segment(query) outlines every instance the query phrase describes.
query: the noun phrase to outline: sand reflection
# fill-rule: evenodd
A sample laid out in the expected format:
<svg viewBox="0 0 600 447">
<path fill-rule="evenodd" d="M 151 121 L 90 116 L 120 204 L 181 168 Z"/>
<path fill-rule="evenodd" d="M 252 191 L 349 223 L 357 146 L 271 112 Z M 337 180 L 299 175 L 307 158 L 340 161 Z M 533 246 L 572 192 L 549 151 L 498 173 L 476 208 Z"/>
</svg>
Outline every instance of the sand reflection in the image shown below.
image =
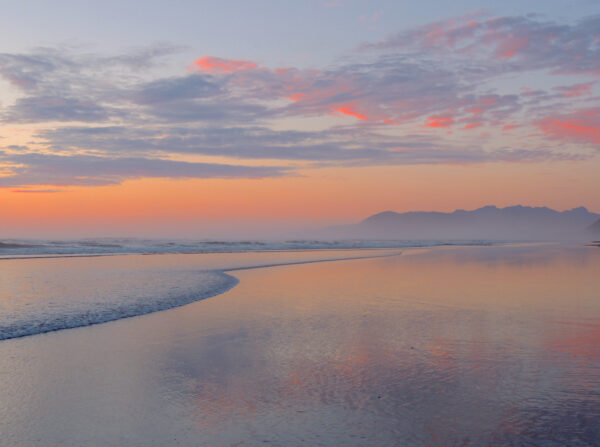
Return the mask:
<svg viewBox="0 0 600 447">
<path fill-rule="evenodd" d="M 407 250 L 401 256 L 237 271 L 240 284 L 225 294 L 176 309 L 118 322 L 0 342 L 0 428 L 6 446 L 28 445 L 31 439 L 43 439 L 46 445 L 89 445 L 89 432 L 100 445 L 226 445 L 430 446 L 565 445 L 592 446 L 600 445 L 600 299 L 600 251 L 596 247 L 520 246 Z M 197 268 L 218 258 L 163 256 L 141 260 L 157 270 L 178 268 L 191 260 Z M 234 263 L 255 262 L 235 256 Z"/>
<path fill-rule="evenodd" d="M 250 426 L 269 441 L 293 445 L 301 442 L 293 436 L 302 433 L 304 441 L 326 438 L 331 445 L 341 441 L 360 444 L 366 439 L 386 445 L 401 439 L 409 445 L 490 445 L 507 442 L 525 444 L 527 440 L 576 439 L 585 445 L 600 438 L 593 417 L 600 417 L 599 381 L 598 361 L 599 331 L 590 319 L 600 317 L 598 297 L 600 253 L 581 249 L 565 252 L 555 247 L 519 247 L 499 249 L 454 249 L 413 252 L 411 256 L 281 268 L 237 273 L 242 285 L 211 304 L 224 314 L 236 314 L 230 325 L 244 327 L 245 336 L 219 345 L 219 355 L 200 358 L 213 368 L 212 379 L 202 375 L 191 377 L 199 386 L 195 401 L 198 430 L 220 439 L 223 433 L 238 433 L 240 442 Z M 221 361 L 228 350 L 237 359 L 235 367 Z M 547 420 L 563 421 L 560 434 L 546 424 Z M 586 356 L 573 363 L 572 355 Z M 557 321 L 568 316 L 570 323 Z"/>
</svg>

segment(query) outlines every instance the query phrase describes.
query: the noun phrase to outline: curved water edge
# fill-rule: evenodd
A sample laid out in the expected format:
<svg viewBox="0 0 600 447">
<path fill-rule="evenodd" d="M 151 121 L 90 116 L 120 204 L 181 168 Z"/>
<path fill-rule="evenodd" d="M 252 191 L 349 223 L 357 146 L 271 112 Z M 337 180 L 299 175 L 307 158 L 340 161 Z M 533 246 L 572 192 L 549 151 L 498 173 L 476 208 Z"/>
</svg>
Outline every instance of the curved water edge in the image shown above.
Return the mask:
<svg viewBox="0 0 600 447">
<path fill-rule="evenodd" d="M 121 303 L 115 302 L 115 306 L 102 307 L 104 303 L 91 303 L 90 307 L 77 308 L 48 316 L 43 312 L 34 319 L 18 319 L 9 324 L 0 325 L 0 341 L 62 330 L 88 326 L 134 317 L 178 307 L 225 293 L 239 283 L 238 279 L 231 275 L 221 272 L 200 272 L 210 276 L 204 284 L 206 288 L 197 291 L 197 293 L 171 296 L 152 296 Z"/>
<path fill-rule="evenodd" d="M 164 279 L 156 272 L 140 271 L 129 275 L 114 271 L 108 275 L 103 275 L 78 281 L 67 273 L 59 279 L 33 275 L 26 278 L 29 282 L 33 281 L 32 288 L 38 287 L 35 281 L 42 283 L 46 294 L 26 296 L 15 306 L 0 306 L 0 341 L 62 330 L 88 326 L 147 314 L 179 307 L 225 293 L 239 283 L 238 279 L 227 272 L 280 266 L 395 256 L 400 255 L 401 251 L 391 253 L 267 263 L 236 267 L 219 270 L 180 271 L 172 272 L 167 269 L 162 273 Z M 65 288 L 65 283 L 70 285 L 71 289 Z"/>
</svg>

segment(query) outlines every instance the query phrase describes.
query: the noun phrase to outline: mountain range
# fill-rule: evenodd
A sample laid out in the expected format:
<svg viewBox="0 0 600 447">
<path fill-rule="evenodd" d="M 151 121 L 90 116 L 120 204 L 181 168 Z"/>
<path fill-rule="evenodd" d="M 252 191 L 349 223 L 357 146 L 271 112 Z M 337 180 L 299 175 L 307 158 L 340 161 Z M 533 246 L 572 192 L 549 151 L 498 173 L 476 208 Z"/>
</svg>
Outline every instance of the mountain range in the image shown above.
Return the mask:
<svg viewBox="0 0 600 447">
<path fill-rule="evenodd" d="M 594 233 L 600 234 L 600 215 L 589 211 L 584 206 L 561 212 L 545 207 L 531 207 L 518 205 L 504 208 L 488 206 L 473 210 L 458 210 L 449 213 L 437 212 L 409 212 L 401 213 L 386 211 L 370 216 L 358 224 L 330 227 L 325 230 L 328 236 L 348 238 L 386 239 L 445 239 L 468 240 L 478 239 L 497 240 L 526 240 L 530 241 L 588 239 Z"/>
<path fill-rule="evenodd" d="M 587 228 L 587 232 L 590 234 L 596 235 L 597 237 L 600 236 L 600 219 L 598 220 Z"/>
</svg>

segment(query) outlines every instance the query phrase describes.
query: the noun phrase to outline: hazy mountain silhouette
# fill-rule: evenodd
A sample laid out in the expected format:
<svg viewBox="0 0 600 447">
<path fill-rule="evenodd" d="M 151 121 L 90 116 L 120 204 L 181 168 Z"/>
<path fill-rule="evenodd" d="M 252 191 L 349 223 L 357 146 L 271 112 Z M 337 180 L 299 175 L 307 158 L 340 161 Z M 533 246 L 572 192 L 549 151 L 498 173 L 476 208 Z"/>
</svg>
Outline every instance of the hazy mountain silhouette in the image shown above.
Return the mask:
<svg viewBox="0 0 600 447">
<path fill-rule="evenodd" d="M 460 239 L 523 240 L 562 240 L 586 238 L 586 228 L 597 227 L 600 232 L 600 215 L 589 212 L 584 206 L 561 212 L 545 207 L 530 207 L 518 205 L 504 208 L 488 206 L 469 211 L 459 210 L 450 213 L 434 212 L 413 212 L 399 213 L 387 211 L 373 215 L 358 224 L 334 227 L 330 227 L 326 230 L 329 235 L 337 233 L 339 237 L 357 237 L 373 239 Z"/>
<path fill-rule="evenodd" d="M 587 228 L 587 231 L 597 236 L 600 236 L 600 219 L 598 219 L 598 220 Z"/>
</svg>

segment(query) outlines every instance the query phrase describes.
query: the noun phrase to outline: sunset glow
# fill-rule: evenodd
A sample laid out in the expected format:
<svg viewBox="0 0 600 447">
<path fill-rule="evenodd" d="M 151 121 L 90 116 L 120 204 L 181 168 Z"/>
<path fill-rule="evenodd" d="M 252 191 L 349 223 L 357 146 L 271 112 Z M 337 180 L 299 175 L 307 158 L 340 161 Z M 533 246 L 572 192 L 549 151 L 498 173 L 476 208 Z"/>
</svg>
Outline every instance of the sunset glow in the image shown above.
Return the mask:
<svg viewBox="0 0 600 447">
<path fill-rule="evenodd" d="M 358 0 L 251 1 L 31 0 L 3 4 L 0 20 L 0 178 L 0 447 L 47 446 L 415 446 L 600 446 L 600 70 L 600 0 L 419 1 Z"/>
<path fill-rule="evenodd" d="M 381 4 L 371 10 L 342 2 L 315 2 L 311 7 L 296 5 L 297 13 L 320 18 L 314 27 L 315 36 L 334 36 L 332 29 L 339 28 L 340 40 L 328 47 L 318 38 L 301 42 L 285 37 L 281 43 L 271 35 L 277 27 L 279 12 L 269 12 L 262 27 L 233 23 L 222 31 L 209 23 L 196 32 L 204 38 L 195 42 L 190 31 L 164 27 L 165 43 L 115 44 L 86 48 L 61 44 L 59 29 L 49 42 L 16 40 L 13 46 L 5 41 L 0 52 L 0 199 L 3 211 L 2 233 L 15 236 L 66 235 L 74 228 L 93 235 L 130 233 L 137 227 L 149 234 L 204 236 L 226 225 L 241 226 L 244 221 L 287 228 L 357 221 L 379 211 L 471 209 L 482 205 L 542 205 L 564 210 L 582 205 L 600 212 L 600 160 L 600 19 L 592 4 L 566 19 L 552 2 L 538 5 L 545 14 L 531 15 L 520 6 L 504 6 L 476 12 L 459 6 L 460 13 L 440 16 L 431 13 L 409 20 L 399 8 Z M 117 36 L 146 28 L 117 29 Z M 220 39 L 207 39 L 208 29 Z"/>
</svg>

